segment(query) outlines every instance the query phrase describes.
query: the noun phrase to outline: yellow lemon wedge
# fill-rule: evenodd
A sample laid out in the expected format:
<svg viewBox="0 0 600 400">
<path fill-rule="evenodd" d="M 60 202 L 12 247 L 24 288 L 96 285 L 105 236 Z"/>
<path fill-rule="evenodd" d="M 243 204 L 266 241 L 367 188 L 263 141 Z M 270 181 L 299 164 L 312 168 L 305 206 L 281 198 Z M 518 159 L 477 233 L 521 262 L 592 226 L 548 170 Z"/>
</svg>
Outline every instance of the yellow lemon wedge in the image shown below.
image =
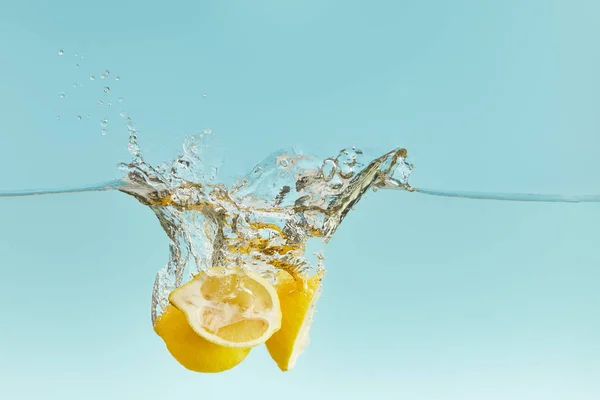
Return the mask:
<svg viewBox="0 0 600 400">
<path fill-rule="evenodd" d="M 185 314 L 172 305 L 168 305 L 162 314 L 157 320 L 154 327 L 155 331 L 164 341 L 170 354 L 184 367 L 192 371 L 204 373 L 216 373 L 231 369 L 243 361 L 250 352 L 250 348 L 231 348 L 220 346 L 210 342 L 197 334 L 189 325 Z"/>
<path fill-rule="evenodd" d="M 303 352 L 309 341 L 309 331 L 315 310 L 315 306 L 321 291 L 321 283 L 324 272 L 320 272 L 309 278 L 300 276 L 300 281 L 296 281 L 288 273 L 283 273 L 278 276 L 277 290 L 281 306 L 282 316 L 281 329 L 272 335 L 270 339 L 266 341 L 266 346 L 272 358 L 282 371 L 288 371 L 295 366 L 298 356 Z"/>
<path fill-rule="evenodd" d="M 196 275 L 191 281 L 176 289 L 169 296 L 170 303 L 185 314 L 190 327 L 201 337 L 214 344 L 230 348 L 250 348 L 263 343 L 273 335 L 281 326 L 281 312 L 279 300 L 276 290 L 268 281 L 255 272 L 237 268 L 216 267 Z"/>
</svg>

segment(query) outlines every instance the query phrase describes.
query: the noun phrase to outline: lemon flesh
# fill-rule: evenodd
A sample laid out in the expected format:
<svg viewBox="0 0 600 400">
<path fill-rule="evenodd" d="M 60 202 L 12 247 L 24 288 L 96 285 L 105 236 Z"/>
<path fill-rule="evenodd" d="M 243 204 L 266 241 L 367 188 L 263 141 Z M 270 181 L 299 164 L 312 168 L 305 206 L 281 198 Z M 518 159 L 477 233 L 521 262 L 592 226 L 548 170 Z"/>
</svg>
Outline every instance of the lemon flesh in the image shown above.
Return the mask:
<svg viewBox="0 0 600 400">
<path fill-rule="evenodd" d="M 170 303 L 184 313 L 191 329 L 204 339 L 216 345 L 232 348 L 250 348 L 263 343 L 275 332 L 281 327 L 281 312 L 279 300 L 276 290 L 268 281 L 253 271 L 247 271 L 240 268 L 229 268 L 217 267 L 197 275 L 189 282 L 172 292 L 169 297 Z"/>
<path fill-rule="evenodd" d="M 319 273 L 309 278 L 300 276 L 300 283 L 287 274 L 280 274 L 277 289 L 281 307 L 282 317 L 281 329 L 272 335 L 270 339 L 266 341 L 266 346 L 270 355 L 282 371 L 288 371 L 295 366 L 298 356 L 303 352 L 309 341 L 309 332 L 318 298 L 321 292 L 321 284 L 323 273 Z"/>
<path fill-rule="evenodd" d="M 231 369 L 243 361 L 250 352 L 250 348 L 231 348 L 220 346 L 210 342 L 197 334 L 189 325 L 185 314 L 172 305 L 168 305 L 162 315 L 158 318 L 154 327 L 155 331 L 164 341 L 170 354 L 184 367 L 192 371 L 204 373 L 216 373 Z"/>
</svg>

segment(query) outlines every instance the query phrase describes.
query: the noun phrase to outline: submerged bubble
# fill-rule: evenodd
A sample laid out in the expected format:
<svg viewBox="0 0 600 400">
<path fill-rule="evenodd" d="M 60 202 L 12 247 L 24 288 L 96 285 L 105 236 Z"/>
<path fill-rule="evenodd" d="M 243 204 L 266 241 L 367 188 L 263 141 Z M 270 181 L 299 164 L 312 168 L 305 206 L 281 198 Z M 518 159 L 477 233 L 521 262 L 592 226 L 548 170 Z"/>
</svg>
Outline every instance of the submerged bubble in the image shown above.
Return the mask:
<svg viewBox="0 0 600 400">
<path fill-rule="evenodd" d="M 74 53 L 74 56 L 77 57 L 79 56 L 78 53 Z"/>
<path fill-rule="evenodd" d="M 59 50 L 58 51 L 58 55 L 60 56 L 64 55 L 64 51 L 61 49 Z"/>
<path fill-rule="evenodd" d="M 289 163 L 289 162 L 286 156 L 283 156 L 279 158 L 278 163 L 280 166 L 285 168 L 288 167 Z"/>
<path fill-rule="evenodd" d="M 119 75 L 118 77 L 117 75 L 115 78 L 116 81 L 119 81 L 120 79 Z"/>
<path fill-rule="evenodd" d="M 65 93 L 60 93 L 59 96 L 59 98 L 64 99 L 66 97 Z"/>
<path fill-rule="evenodd" d="M 108 123 L 108 119 L 104 118 L 106 119 L 101 120 L 100 124 L 101 124 L 102 127 L 106 127 Z"/>
<path fill-rule="evenodd" d="M 105 87 L 104 89 L 104 93 L 109 93 L 110 91 L 110 87 Z"/>
<path fill-rule="evenodd" d="M 108 70 L 104 70 L 101 75 L 101 79 L 104 79 L 108 77 L 110 73 Z"/>
<path fill-rule="evenodd" d="M 76 64 L 76 68 L 79 68 L 80 66 L 80 64 Z"/>
<path fill-rule="evenodd" d="M 112 105 L 112 103 L 110 102 L 107 104 L 110 108 Z"/>
<path fill-rule="evenodd" d="M 95 81 L 95 76 L 90 76 L 90 78 L 89 79 L 93 81 L 94 79 Z"/>
<path fill-rule="evenodd" d="M 207 95 L 206 93 L 202 93 L 201 95 L 203 98 L 208 96 Z"/>
<path fill-rule="evenodd" d="M 124 98 L 123 97 L 119 97 L 118 100 L 119 103 L 123 103 L 124 102 Z"/>
<path fill-rule="evenodd" d="M 107 130 L 108 129 L 104 128 L 101 130 L 101 133 L 104 137 L 107 133 Z"/>
<path fill-rule="evenodd" d="M 102 105 L 103 103 L 102 99 L 101 101 L 100 99 L 98 102 L 98 105 Z"/>
<path fill-rule="evenodd" d="M 86 119 L 88 119 L 88 120 L 92 117 L 89 115 L 90 114 L 86 115 Z"/>
<path fill-rule="evenodd" d="M 120 116 L 122 117 L 126 117 L 126 113 L 124 112 L 120 112 Z"/>
<path fill-rule="evenodd" d="M 58 116 L 56 118 L 57 120 L 61 120 L 59 119 L 62 117 Z"/>
<path fill-rule="evenodd" d="M 77 120 L 82 120 L 82 116 L 81 115 L 77 115 L 76 119 L 77 117 Z"/>
<path fill-rule="evenodd" d="M 77 83 L 73 83 L 73 87 L 76 88 L 78 87 L 78 84 Z"/>
</svg>

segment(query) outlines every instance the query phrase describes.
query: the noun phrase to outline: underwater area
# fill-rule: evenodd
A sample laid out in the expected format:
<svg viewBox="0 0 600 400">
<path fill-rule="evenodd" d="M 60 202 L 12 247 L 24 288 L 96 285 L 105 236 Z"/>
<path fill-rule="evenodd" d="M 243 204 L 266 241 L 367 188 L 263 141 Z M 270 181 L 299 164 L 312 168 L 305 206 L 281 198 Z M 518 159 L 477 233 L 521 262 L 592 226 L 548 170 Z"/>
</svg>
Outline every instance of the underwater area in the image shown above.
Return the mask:
<svg viewBox="0 0 600 400">
<path fill-rule="evenodd" d="M 317 399 L 350 398 L 586 400 L 600 398 L 600 255 L 598 248 L 600 217 L 600 50 L 598 46 L 600 5 L 590 1 L 420 2 L 300 1 L 173 2 L 161 5 L 110 0 L 92 4 L 62 0 L 46 4 L 27 1 L 1 6 L 0 34 L 0 255 L 0 399 L 146 399 L 218 397 L 224 399 Z M 181 360 L 164 329 L 175 309 L 183 312 L 205 349 L 231 346 L 201 366 Z M 294 318 L 304 319 L 289 360 L 277 358 Z M 238 287 L 222 295 L 220 268 L 235 268 Z M 286 294 L 310 291 L 302 312 L 292 313 Z M 204 278 L 202 308 L 186 290 Z"/>
</svg>

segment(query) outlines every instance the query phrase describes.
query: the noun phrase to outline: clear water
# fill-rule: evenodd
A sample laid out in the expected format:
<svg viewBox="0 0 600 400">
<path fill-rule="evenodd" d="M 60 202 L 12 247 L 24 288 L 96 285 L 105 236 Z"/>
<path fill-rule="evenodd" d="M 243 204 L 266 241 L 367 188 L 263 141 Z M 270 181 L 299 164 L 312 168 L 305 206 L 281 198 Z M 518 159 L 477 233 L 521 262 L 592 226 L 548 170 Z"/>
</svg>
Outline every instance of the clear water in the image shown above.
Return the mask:
<svg viewBox="0 0 600 400">
<path fill-rule="evenodd" d="M 377 2 L 201 2 L 159 7 L 110 0 L 95 4 L 14 2 L 0 11 L 0 89 L 0 304 L 0 399 L 152 399 L 202 397 L 258 399 L 355 398 L 594 400 L 600 397 L 599 254 L 597 250 L 599 158 L 598 4 L 591 2 Z M 262 348 L 256 348 L 245 362 L 227 373 L 210 376 L 189 373 L 173 360 L 151 328 L 150 315 L 160 313 L 165 291 L 213 262 L 248 263 L 268 276 L 274 268 L 327 269 L 308 348 L 292 373 L 281 373 Z M 392 177 L 384 162 L 371 177 L 369 166 L 389 152 L 402 160 Z M 352 145 L 364 152 L 348 177 L 342 158 L 352 155 Z M 339 173 L 333 174 L 333 161 L 344 146 Z M 295 204 L 308 191 L 316 203 Z M 273 222 L 269 227 L 256 227 L 256 220 Z M 406 159 L 398 146 L 409 149 Z"/>
</svg>

